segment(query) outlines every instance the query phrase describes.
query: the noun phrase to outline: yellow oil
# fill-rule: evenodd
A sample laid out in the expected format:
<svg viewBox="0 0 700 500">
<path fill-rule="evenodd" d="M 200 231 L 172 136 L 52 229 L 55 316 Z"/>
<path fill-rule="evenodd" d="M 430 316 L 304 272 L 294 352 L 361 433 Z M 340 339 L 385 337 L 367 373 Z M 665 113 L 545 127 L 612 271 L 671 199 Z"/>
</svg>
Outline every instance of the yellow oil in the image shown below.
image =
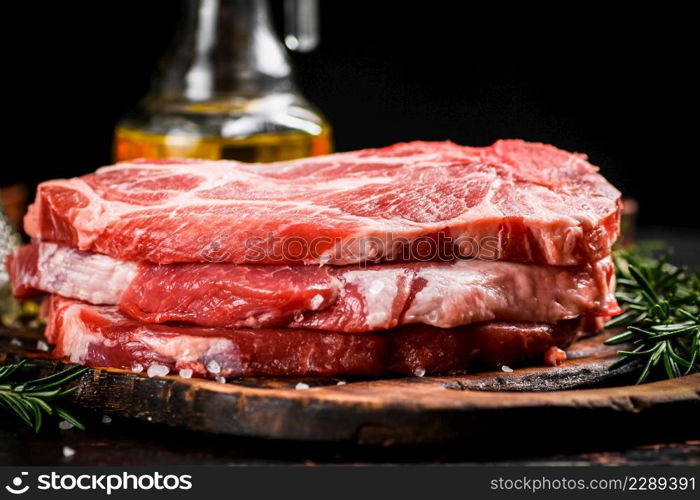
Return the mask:
<svg viewBox="0 0 700 500">
<path fill-rule="evenodd" d="M 262 134 L 241 138 L 231 138 L 176 135 L 161 135 L 122 127 L 116 129 L 115 142 L 115 155 L 117 162 L 138 158 L 163 158 L 167 157 L 196 158 L 216 160 L 221 159 L 229 159 L 247 162 L 272 162 L 331 153 L 333 147 L 329 128 L 323 128 L 320 134 L 314 135 L 296 132 L 285 132 Z"/>
</svg>

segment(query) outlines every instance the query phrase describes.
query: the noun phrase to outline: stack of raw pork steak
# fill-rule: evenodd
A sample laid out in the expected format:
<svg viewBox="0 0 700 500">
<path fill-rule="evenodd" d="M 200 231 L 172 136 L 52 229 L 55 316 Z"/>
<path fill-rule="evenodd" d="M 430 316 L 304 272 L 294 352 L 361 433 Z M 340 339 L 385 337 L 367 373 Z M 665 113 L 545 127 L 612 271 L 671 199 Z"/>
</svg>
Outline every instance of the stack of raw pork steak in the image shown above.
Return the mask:
<svg viewBox="0 0 700 500">
<path fill-rule="evenodd" d="M 151 375 L 175 374 L 216 378 L 247 376 L 429 374 L 461 372 L 472 366 L 557 362 L 565 348 L 582 329 L 595 329 L 602 319 L 617 313 L 610 249 L 619 232 L 620 195 L 584 157 L 545 145 L 505 139 L 482 149 L 446 143 L 415 142 L 388 147 L 263 165 L 192 160 L 135 161 L 102 168 L 91 175 L 42 183 L 24 221 L 33 242 L 17 250 L 7 261 L 15 295 L 21 298 L 48 292 L 46 334 L 56 356 L 78 363 L 146 371 Z"/>
</svg>

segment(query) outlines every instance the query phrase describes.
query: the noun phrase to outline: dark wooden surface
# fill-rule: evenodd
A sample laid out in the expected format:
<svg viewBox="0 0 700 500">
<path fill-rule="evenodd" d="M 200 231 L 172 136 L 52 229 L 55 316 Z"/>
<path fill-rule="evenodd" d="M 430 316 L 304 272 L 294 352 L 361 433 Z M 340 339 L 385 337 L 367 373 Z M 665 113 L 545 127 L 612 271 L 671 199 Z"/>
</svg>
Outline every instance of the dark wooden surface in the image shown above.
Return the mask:
<svg viewBox="0 0 700 500">
<path fill-rule="evenodd" d="M 608 368 L 616 358 L 615 349 L 602 344 L 608 332 L 576 342 L 569 350 L 569 359 L 557 367 L 533 366 L 509 371 L 483 372 L 457 376 L 368 379 L 340 379 L 294 378 L 234 379 L 225 384 L 201 379 L 185 379 L 175 376 L 149 378 L 145 375 L 114 369 L 93 369 L 74 383 L 79 387 L 71 400 L 80 407 L 116 416 L 197 431 L 241 437 L 381 445 L 437 443 L 500 433 L 507 422 L 532 420 L 539 415 L 570 425 L 602 423 L 610 419 L 648 418 L 649 411 L 675 411 L 686 404 L 700 408 L 700 375 L 638 386 L 627 386 L 630 366 L 615 371 Z M 40 364 L 44 376 L 64 368 L 61 362 L 50 359 L 47 353 L 12 346 L 6 342 L 11 332 L 4 334 L 5 351 L 0 352 L 10 360 L 27 357 Z M 23 336 L 25 344 L 30 343 L 32 332 L 13 332 Z"/>
<path fill-rule="evenodd" d="M 689 430 L 670 427 L 654 428 L 650 431 L 634 426 L 628 429 L 572 428 L 563 433 L 546 432 L 528 437 L 529 422 L 520 422 L 523 432 L 518 439 L 479 440 L 468 442 L 460 441 L 443 445 L 382 447 L 234 438 L 178 430 L 158 425 L 115 419 L 109 424 L 103 424 L 97 416 L 88 420 L 88 430 L 61 430 L 55 425 L 49 426 L 38 436 L 9 422 L 0 422 L 0 465 L 114 465 L 208 465 L 307 464 L 435 463 L 534 465 L 643 464 L 693 465 L 700 466 L 700 436 L 692 441 L 684 436 Z M 63 446 L 70 446 L 76 453 L 70 459 L 63 456 Z"/>
<path fill-rule="evenodd" d="M 38 437 L 9 420 L 0 426 L 0 464 L 64 464 L 255 463 L 486 462 L 522 464 L 621 463 L 697 463 L 700 447 L 697 423 L 700 412 L 700 375 L 639 386 L 618 386 L 629 381 L 629 373 L 608 371 L 612 350 L 602 346 L 600 336 L 579 341 L 571 350 L 572 359 L 559 368 L 530 367 L 509 373 L 497 372 L 448 377 L 350 381 L 338 387 L 335 380 L 303 379 L 312 389 L 294 390 L 297 380 L 242 380 L 229 384 L 201 381 L 184 381 L 174 377 L 151 379 L 114 370 L 95 370 L 80 380 L 76 401 L 89 430 L 59 430 L 55 421 Z M 76 449 L 76 455 L 68 459 L 62 455 L 63 445 Z M 57 368 L 54 362 L 41 361 L 47 371 Z M 104 414 L 113 419 L 108 425 L 102 422 Z"/>
</svg>

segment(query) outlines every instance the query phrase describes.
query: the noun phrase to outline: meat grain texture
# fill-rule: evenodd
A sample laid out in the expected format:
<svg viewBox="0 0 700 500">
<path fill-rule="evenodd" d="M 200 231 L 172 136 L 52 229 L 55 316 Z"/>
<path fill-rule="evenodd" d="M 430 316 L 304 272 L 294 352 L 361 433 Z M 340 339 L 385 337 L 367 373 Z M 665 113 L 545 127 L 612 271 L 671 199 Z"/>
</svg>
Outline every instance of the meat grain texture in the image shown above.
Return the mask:
<svg viewBox="0 0 700 500">
<path fill-rule="evenodd" d="M 8 265 L 16 297 L 30 296 L 39 291 L 81 300 L 98 305 L 117 305 L 123 313 L 146 323 L 182 322 L 211 327 L 254 328 L 286 327 L 355 333 L 388 329 L 407 324 L 420 323 L 445 328 L 493 320 L 527 321 L 552 323 L 581 316 L 609 316 L 618 310 L 614 295 L 614 269 L 610 258 L 581 266 L 551 266 L 498 261 L 462 260 L 442 262 L 382 264 L 360 268 L 353 266 L 238 265 L 219 263 L 162 265 L 124 261 L 51 243 L 25 245 L 11 256 Z"/>
<path fill-rule="evenodd" d="M 25 218 L 25 230 L 35 239 L 58 242 L 121 259 L 164 264 L 178 262 L 219 262 L 269 264 L 348 264 L 394 258 L 419 239 L 445 237 L 453 243 L 447 250 L 454 254 L 557 265 L 585 264 L 608 256 L 619 229 L 620 195 L 582 155 L 565 152 L 548 145 L 506 139 L 484 148 L 463 147 L 450 143 L 413 142 L 389 147 L 262 165 L 191 160 L 138 161 L 107 167 L 79 178 L 47 181 L 39 186 L 36 199 Z"/>
<path fill-rule="evenodd" d="M 14 293 L 20 298 L 49 293 L 47 336 L 57 357 L 92 366 L 111 366 L 158 375 L 174 373 L 214 378 L 246 376 L 433 374 L 463 371 L 475 364 L 504 365 L 533 362 L 560 363 L 564 349 L 581 329 L 598 328 L 604 318 L 619 312 L 614 296 L 614 271 L 609 252 L 619 232 L 620 195 L 582 155 L 518 140 L 503 140 L 483 149 L 444 143 L 412 142 L 388 147 L 264 165 L 196 160 L 138 160 L 105 167 L 88 176 L 42 183 L 25 219 L 25 229 L 34 240 L 7 259 Z"/>
</svg>

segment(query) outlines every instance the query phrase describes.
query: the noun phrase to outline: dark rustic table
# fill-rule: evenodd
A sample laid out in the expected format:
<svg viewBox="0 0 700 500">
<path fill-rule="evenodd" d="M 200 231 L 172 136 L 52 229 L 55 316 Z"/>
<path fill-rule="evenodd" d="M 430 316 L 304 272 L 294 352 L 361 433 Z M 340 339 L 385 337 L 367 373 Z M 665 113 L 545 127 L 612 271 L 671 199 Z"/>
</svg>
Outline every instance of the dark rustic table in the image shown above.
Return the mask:
<svg viewBox="0 0 700 500">
<path fill-rule="evenodd" d="M 673 428 L 671 415 L 669 422 L 659 422 L 659 428 L 647 433 L 640 429 L 626 430 L 572 429 L 571 435 L 555 435 L 527 436 L 528 422 L 514 422 L 523 427 L 523 439 L 509 442 L 464 442 L 438 446 L 389 448 L 361 447 L 338 444 L 315 444 L 292 442 L 278 442 L 220 437 L 118 420 L 103 425 L 97 418 L 90 422 L 88 430 L 60 430 L 55 424 L 38 435 L 18 427 L 13 421 L 0 426 L 0 465 L 188 465 L 267 464 L 384 463 L 438 463 L 534 465 L 634 464 L 700 465 L 700 437 L 697 430 Z M 67 459 L 62 453 L 65 445 L 75 450 L 75 454 Z"/>
<path fill-rule="evenodd" d="M 62 430 L 51 420 L 39 435 L 24 428 L 13 417 L 3 413 L 0 422 L 0 465 L 90 465 L 285 464 L 364 463 L 437 463 L 539 465 L 637 464 L 700 465 L 700 431 L 691 416 L 662 415 L 650 426 L 572 428 L 566 435 L 552 435 L 541 422 L 516 421 L 511 424 L 523 432 L 510 433 L 503 441 L 491 437 L 486 441 L 455 442 L 442 445 L 399 447 L 375 447 L 330 443 L 301 443 L 232 438 L 185 431 L 165 426 L 115 419 L 108 423 L 102 422 L 102 415 L 83 414 L 89 429 L 83 432 L 76 429 Z M 700 232 L 691 230 L 671 230 L 664 228 L 640 230 L 640 239 L 656 239 L 666 241 L 676 249 L 677 260 L 700 270 Z M 65 457 L 63 450 L 67 446 L 76 451 L 72 457 Z M 678 426 L 679 419 L 686 423 Z"/>
</svg>

